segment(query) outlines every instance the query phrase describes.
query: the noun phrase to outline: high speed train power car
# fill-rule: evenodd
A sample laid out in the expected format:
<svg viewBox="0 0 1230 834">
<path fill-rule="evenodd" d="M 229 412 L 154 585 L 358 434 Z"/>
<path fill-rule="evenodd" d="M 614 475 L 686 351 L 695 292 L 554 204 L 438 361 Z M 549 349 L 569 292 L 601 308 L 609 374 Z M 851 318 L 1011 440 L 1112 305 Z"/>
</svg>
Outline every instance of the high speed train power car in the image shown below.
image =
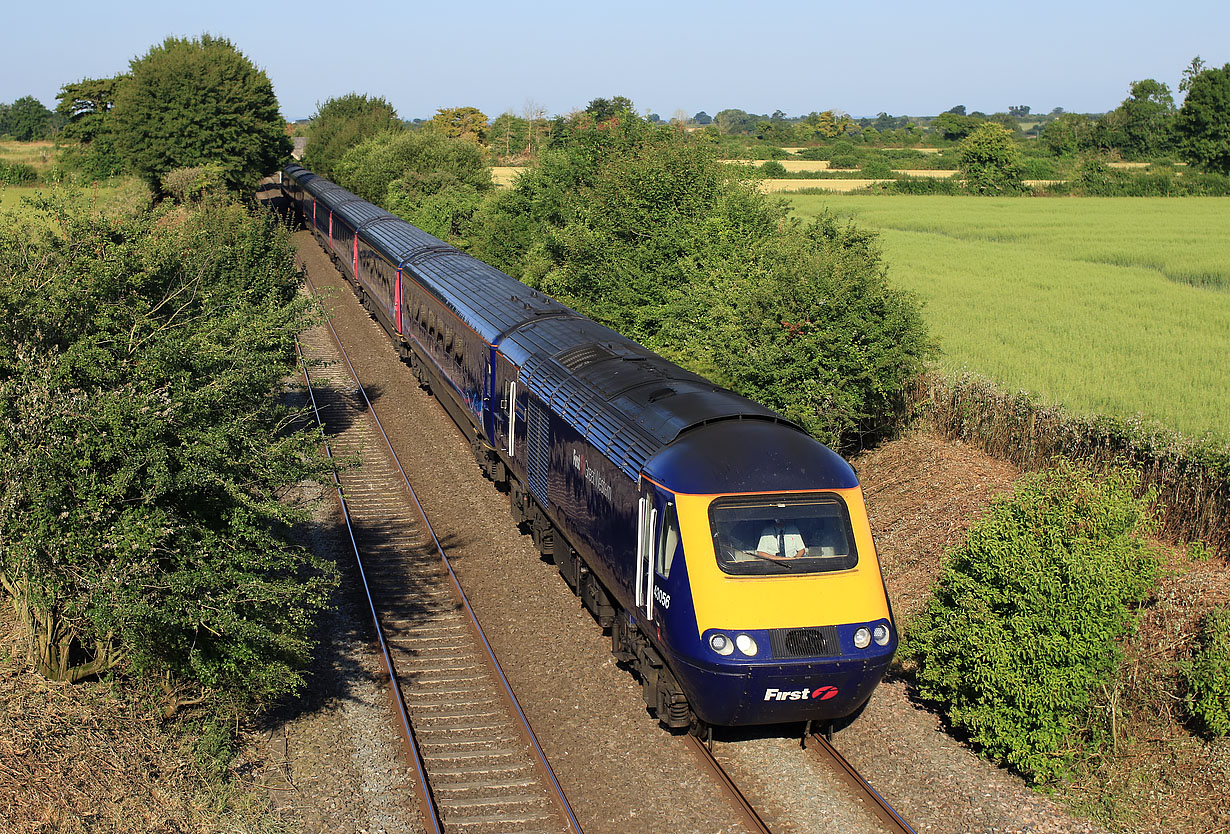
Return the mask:
<svg viewBox="0 0 1230 834">
<path fill-rule="evenodd" d="M 283 191 L 413 369 L 468 435 L 487 476 L 508 488 L 514 515 L 604 628 L 610 628 L 613 651 L 640 679 L 647 704 L 668 727 L 749 725 L 801 721 L 833 722 L 857 713 L 880 681 L 898 642 L 857 476 L 847 462 L 783 417 L 694 374 L 301 167 L 292 165 L 283 172 Z"/>
</svg>

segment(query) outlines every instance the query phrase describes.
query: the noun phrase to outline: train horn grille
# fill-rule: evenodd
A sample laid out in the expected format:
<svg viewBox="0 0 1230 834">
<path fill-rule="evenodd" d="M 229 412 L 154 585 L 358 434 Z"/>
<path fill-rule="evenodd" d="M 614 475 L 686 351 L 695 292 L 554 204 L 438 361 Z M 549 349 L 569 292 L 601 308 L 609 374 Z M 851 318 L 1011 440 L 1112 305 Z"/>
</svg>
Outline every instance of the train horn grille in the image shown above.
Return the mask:
<svg viewBox="0 0 1230 834">
<path fill-rule="evenodd" d="M 840 655 L 841 651 L 839 635 L 835 626 L 797 629 L 770 629 L 770 642 L 774 658 L 832 657 Z"/>
</svg>

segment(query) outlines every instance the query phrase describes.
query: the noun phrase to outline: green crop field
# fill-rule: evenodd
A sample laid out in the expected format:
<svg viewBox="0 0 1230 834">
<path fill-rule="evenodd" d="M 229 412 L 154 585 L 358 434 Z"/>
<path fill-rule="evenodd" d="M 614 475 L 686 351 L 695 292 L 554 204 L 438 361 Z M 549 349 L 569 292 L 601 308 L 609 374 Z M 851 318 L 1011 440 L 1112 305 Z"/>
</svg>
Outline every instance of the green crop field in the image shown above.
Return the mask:
<svg viewBox="0 0 1230 834">
<path fill-rule="evenodd" d="M 1230 200 L 1219 198 L 1110 198 L 1060 199 L 807 195 L 789 197 L 800 217 L 814 216 L 826 208 L 880 232 L 892 280 L 918 294 L 926 302 L 925 315 L 942 349 L 944 367 L 981 372 L 1009 390 L 1024 389 L 1078 412 L 1144 416 L 1188 433 L 1230 433 Z"/>
</svg>

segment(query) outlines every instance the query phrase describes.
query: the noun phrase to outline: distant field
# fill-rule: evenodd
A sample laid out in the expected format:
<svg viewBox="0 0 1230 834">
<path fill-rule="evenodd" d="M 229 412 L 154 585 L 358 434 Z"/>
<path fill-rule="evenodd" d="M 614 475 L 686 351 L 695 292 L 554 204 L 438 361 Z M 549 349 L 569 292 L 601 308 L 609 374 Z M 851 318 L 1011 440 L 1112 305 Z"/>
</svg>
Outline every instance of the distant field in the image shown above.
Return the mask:
<svg viewBox="0 0 1230 834">
<path fill-rule="evenodd" d="M 25 142 L 5 141 L 0 143 L 0 159 L 9 163 L 22 163 L 30 165 L 41 172 L 55 162 L 55 150 L 53 142 Z"/>
<path fill-rule="evenodd" d="M 127 178 L 120 178 L 108 182 L 108 184 L 86 188 L 67 189 L 71 194 L 79 195 L 81 199 L 91 201 L 99 206 L 138 206 L 148 202 L 149 198 L 147 190 L 138 180 Z M 20 210 L 22 198 L 39 194 L 50 194 L 57 186 L 38 185 L 34 186 L 0 186 L 0 211 Z"/>
<path fill-rule="evenodd" d="M 986 374 L 1008 389 L 1026 389 L 1076 410 L 1128 416 L 1139 413 L 1191 434 L 1210 430 L 1230 437 L 1230 258 L 1226 258 L 1226 231 L 1230 226 L 1230 200 L 1215 198 L 1024 199 L 1020 198 L 837 196 L 807 194 L 788 197 L 801 217 L 815 216 L 825 207 L 883 232 L 883 247 L 893 280 L 925 299 L 927 319 L 943 350 L 945 365 Z"/>
</svg>

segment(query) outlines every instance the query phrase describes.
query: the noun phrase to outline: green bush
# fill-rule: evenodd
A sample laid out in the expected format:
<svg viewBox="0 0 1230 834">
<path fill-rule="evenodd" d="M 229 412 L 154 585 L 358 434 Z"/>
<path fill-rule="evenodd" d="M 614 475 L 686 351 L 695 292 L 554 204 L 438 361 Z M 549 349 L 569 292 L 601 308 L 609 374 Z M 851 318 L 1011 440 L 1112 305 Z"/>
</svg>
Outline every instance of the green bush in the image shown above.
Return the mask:
<svg viewBox="0 0 1230 834">
<path fill-rule="evenodd" d="M 780 161 L 772 160 L 762 164 L 759 169 L 762 175 L 768 178 L 778 178 L 785 177 L 788 172 L 784 165 Z"/>
<path fill-rule="evenodd" d="M 848 150 L 833 151 L 829 156 L 829 169 L 856 169 L 860 167 L 860 160 L 858 155 L 852 148 Z"/>
<path fill-rule="evenodd" d="M 1220 608 L 1210 612 L 1201 622 L 1201 632 L 1191 661 L 1181 665 L 1180 669 L 1187 691 L 1186 705 L 1190 715 L 1213 736 L 1230 736 L 1230 609 Z"/>
<path fill-rule="evenodd" d="M 114 672 L 156 679 L 165 687 L 169 711 L 184 702 L 264 703 L 302 687 L 314 614 L 324 606 L 337 570 L 293 542 L 289 531 L 306 513 L 281 501 L 288 486 L 310 478 L 324 479 L 327 465 L 314 453 L 318 433 L 294 428 L 294 416 L 277 395 L 296 363 L 294 337 L 310 322 L 287 232 L 270 213 L 209 199 L 187 210 L 165 204 L 157 210 L 113 215 L 58 194 L 33 204 L 39 215 L 24 224 L 0 224 L 0 507 L 0 585 L 12 598 L 30 633 L 31 658 L 42 675 L 69 682 Z"/>
<path fill-rule="evenodd" d="M 1090 711 L 1091 695 L 1112 677 L 1122 657 L 1117 641 L 1134 627 L 1137 606 L 1147 599 L 1158 577 L 1161 563 L 1143 539 L 1156 529 L 1152 490 L 1137 498 L 1141 477 L 1130 469 L 1097 477 L 1061 459 L 1054 468 L 1023 477 L 1012 495 L 998 499 L 970 529 L 963 544 L 954 551 L 923 615 L 909 627 L 906 652 L 916 660 L 919 695 L 941 707 L 951 724 L 985 752 L 1036 782 L 1064 777 L 1085 747 L 1097 745 L 1098 723 Z"/>
<path fill-rule="evenodd" d="M 861 174 L 867 178 L 884 179 L 890 179 L 895 177 L 895 173 L 887 160 L 877 155 L 866 159 L 861 166 Z"/>
<path fill-rule="evenodd" d="M 0 159 L 0 182 L 9 185 L 27 185 L 36 182 L 38 177 L 36 169 L 28 164 L 8 162 Z"/>
<path fill-rule="evenodd" d="M 225 173 L 220 165 L 211 163 L 206 165 L 175 169 L 164 174 L 161 179 L 161 188 L 177 203 L 184 204 L 198 202 L 210 195 L 218 196 L 226 192 Z"/>
</svg>

